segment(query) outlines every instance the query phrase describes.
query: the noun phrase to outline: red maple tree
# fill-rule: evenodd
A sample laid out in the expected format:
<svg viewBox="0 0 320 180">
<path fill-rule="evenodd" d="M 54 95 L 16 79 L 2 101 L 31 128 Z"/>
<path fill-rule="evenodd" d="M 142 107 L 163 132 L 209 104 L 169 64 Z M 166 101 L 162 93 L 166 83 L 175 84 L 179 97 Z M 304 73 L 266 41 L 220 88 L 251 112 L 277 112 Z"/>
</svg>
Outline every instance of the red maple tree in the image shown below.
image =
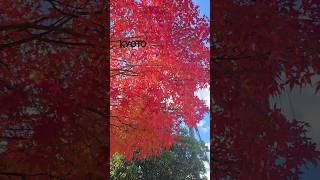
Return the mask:
<svg viewBox="0 0 320 180">
<path fill-rule="evenodd" d="M 0 103 L 0 142 L 4 145 L 0 146 L 0 179 L 102 179 L 107 176 L 106 169 L 107 153 L 106 115 L 107 103 L 106 98 L 107 81 L 106 77 L 108 68 L 106 53 L 107 48 L 106 23 L 107 11 L 103 8 L 108 6 L 99 0 L 83 0 L 76 1 L 68 0 L 14 1 L 7 0 L 0 2 Z"/>
<path fill-rule="evenodd" d="M 124 1 L 111 1 L 111 49 L 111 111 L 110 128 L 111 156 L 116 152 L 120 152 L 129 159 L 138 151 L 140 158 L 156 155 L 164 148 L 169 148 L 171 144 L 175 142 L 174 136 L 179 130 L 183 122 L 190 127 L 194 127 L 203 117 L 204 113 L 208 111 L 203 102 L 196 97 L 194 93 L 198 88 L 203 88 L 208 85 L 209 71 L 209 47 L 205 45 L 209 40 L 209 22 L 203 17 L 199 17 L 199 11 L 191 0 L 180 0 L 176 1 L 166 0 L 159 1 L 155 0 L 139 2 L 132 0 Z M 124 48 L 120 46 L 119 41 L 134 41 L 143 39 L 147 43 L 146 47 L 134 48 L 130 47 Z"/>
<path fill-rule="evenodd" d="M 311 139 L 307 137 L 307 123 L 296 120 L 288 120 L 277 106 L 270 107 L 269 102 L 270 97 L 279 95 L 285 86 L 302 86 L 306 84 L 311 84 L 310 77 L 320 73 L 319 49 L 319 1 L 300 1 L 302 2 L 276 0 L 268 1 L 237 1 L 227 0 L 214 3 L 212 11 L 213 44 L 212 48 L 211 95 L 213 106 L 212 110 L 213 118 L 211 122 L 214 126 L 211 142 L 211 175 L 213 179 L 298 179 L 302 173 L 301 167 L 309 162 L 316 163 L 320 155 Z"/>
<path fill-rule="evenodd" d="M 111 108 L 110 127 L 111 154 L 117 151 L 130 158 L 137 149 L 141 158 L 158 153 L 164 146 L 169 147 L 175 140 L 173 136 L 183 121 L 192 128 L 201 118 L 206 109 L 202 102 L 195 97 L 194 90 L 208 85 L 209 55 L 208 47 L 203 43 L 209 39 L 208 22 L 203 18 L 198 17 L 198 12 L 191 1 L 112 1 L 110 6 L 111 12 L 111 41 L 126 40 L 138 36 L 147 42 L 146 48 L 119 48 L 117 42 L 111 44 L 111 62 L 106 56 L 109 45 L 107 41 L 107 4 L 100 0 L 72 0 L 10 1 L 1 2 L 0 23 L 0 119 L 0 170 L 0 178 L 39 179 L 103 179 L 106 175 L 106 137 L 105 130 L 109 107 L 106 98 L 110 95 Z M 106 92 L 108 81 L 106 77 L 110 61 L 111 73 L 111 93 Z"/>
</svg>

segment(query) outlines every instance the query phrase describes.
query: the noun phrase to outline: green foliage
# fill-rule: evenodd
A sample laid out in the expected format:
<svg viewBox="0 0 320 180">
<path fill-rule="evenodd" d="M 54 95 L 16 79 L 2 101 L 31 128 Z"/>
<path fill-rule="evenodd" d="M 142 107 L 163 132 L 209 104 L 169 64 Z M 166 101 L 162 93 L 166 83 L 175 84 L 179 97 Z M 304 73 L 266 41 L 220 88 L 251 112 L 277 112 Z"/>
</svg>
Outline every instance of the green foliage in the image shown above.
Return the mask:
<svg viewBox="0 0 320 180">
<path fill-rule="evenodd" d="M 118 153 L 116 153 L 113 157 L 111 161 L 110 175 L 112 179 L 123 180 L 128 180 L 126 179 L 134 180 L 138 179 L 138 174 L 135 172 L 138 172 L 138 168 L 134 163 L 134 162 L 129 163 L 124 161 L 123 157 Z"/>
<path fill-rule="evenodd" d="M 179 143 L 172 146 L 169 151 L 163 150 L 161 154 L 157 157 L 152 157 L 148 159 L 140 160 L 136 158 L 130 161 L 125 161 L 123 157 L 118 153 L 114 155 L 111 161 L 111 179 L 116 180 L 128 180 L 126 179 L 135 180 L 141 179 L 152 180 L 160 180 L 164 179 L 169 180 L 205 180 L 204 174 L 207 172 L 204 166 L 204 161 L 208 161 L 206 154 L 209 150 L 208 149 L 203 142 L 198 142 L 195 138 L 188 135 L 189 132 L 184 128 L 181 133 L 180 139 Z"/>
</svg>

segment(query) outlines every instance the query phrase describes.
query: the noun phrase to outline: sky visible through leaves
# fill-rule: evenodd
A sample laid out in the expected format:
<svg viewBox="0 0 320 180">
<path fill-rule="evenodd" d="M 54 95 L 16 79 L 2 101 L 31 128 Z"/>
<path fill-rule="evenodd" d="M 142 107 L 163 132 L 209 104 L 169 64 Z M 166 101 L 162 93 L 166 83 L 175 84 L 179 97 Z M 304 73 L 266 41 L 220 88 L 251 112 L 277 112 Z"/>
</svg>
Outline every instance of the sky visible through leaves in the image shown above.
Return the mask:
<svg viewBox="0 0 320 180">
<path fill-rule="evenodd" d="M 282 101 L 286 101 L 286 98 L 290 98 L 292 101 L 293 107 L 284 103 L 283 109 L 285 110 L 284 114 L 290 118 L 292 116 L 294 111 L 296 116 L 301 116 L 300 119 L 304 121 L 309 122 L 311 126 L 311 133 L 310 131 L 311 136 L 316 143 L 320 142 L 320 134 L 316 132 L 319 126 L 317 122 L 318 120 L 314 117 L 319 117 L 319 112 L 315 109 L 318 109 L 319 105 L 319 96 L 313 94 L 311 88 L 306 87 L 308 88 L 304 88 L 304 91 L 301 95 L 298 91 L 289 92 L 285 95 L 279 97 Z M 207 113 L 203 120 L 198 124 L 198 128 L 200 132 L 200 135 L 203 141 L 209 146 L 210 136 L 210 115 L 211 114 Z M 304 168 L 303 173 L 301 177 L 302 180 L 317 180 L 320 176 L 320 166 L 315 167 L 310 164 L 309 168 Z M 200 14 L 206 16 L 210 19 L 210 0 L 193 0 L 193 2 L 199 6 Z M 206 104 L 210 105 L 210 93 L 209 89 L 204 89 L 200 90 L 196 93 L 200 99 L 206 100 Z M 308 108 L 302 108 L 304 107 L 313 107 L 314 111 L 310 112 L 310 110 L 304 110 Z M 210 170 L 208 165 L 207 173 L 208 175 L 208 179 L 210 179 Z M 309 116 L 313 117 L 308 119 Z M 308 120 L 312 118 L 314 120 Z M 317 149 L 319 147 L 319 143 L 318 145 Z"/>
<path fill-rule="evenodd" d="M 203 120 L 198 124 L 198 128 L 200 133 L 201 139 L 206 143 L 207 147 L 211 148 L 210 147 L 210 116 L 209 111 L 205 116 Z M 193 0 L 194 3 L 199 6 L 200 14 L 210 18 L 210 1 L 208 0 Z M 202 89 L 197 91 L 197 93 L 196 93 L 199 98 L 205 100 L 207 105 L 210 106 L 210 94 L 209 87 L 206 89 Z M 210 168 L 209 163 L 205 162 L 205 164 L 207 171 L 207 179 L 209 180 L 210 178 Z M 208 157 L 210 158 L 209 154 L 208 152 Z"/>
<path fill-rule="evenodd" d="M 319 110 L 320 104 L 320 95 L 314 94 L 315 88 L 310 86 L 306 86 L 301 89 L 297 87 L 290 91 L 289 89 L 285 89 L 283 93 L 277 98 L 272 100 L 273 101 L 281 106 L 283 113 L 290 119 L 298 119 L 309 123 L 310 125 L 308 136 L 312 138 L 313 141 L 317 143 L 317 147 L 319 150 L 320 138 L 320 131 L 319 133 L 320 124 L 318 118 L 316 118 L 320 116 Z M 314 166 L 312 164 L 308 164 L 308 168 L 303 168 L 303 173 L 300 180 L 318 180 L 320 176 L 320 165 Z M 318 77 L 311 80 L 315 81 L 320 79 Z"/>
</svg>

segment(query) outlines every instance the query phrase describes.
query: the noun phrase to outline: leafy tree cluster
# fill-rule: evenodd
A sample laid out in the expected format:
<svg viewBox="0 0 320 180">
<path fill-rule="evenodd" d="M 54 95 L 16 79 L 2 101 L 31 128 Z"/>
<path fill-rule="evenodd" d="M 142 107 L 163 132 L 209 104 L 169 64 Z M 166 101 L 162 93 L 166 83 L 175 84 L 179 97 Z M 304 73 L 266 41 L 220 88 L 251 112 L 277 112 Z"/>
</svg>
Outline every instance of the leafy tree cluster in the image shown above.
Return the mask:
<svg viewBox="0 0 320 180">
<path fill-rule="evenodd" d="M 143 159 L 135 158 L 127 162 L 121 154 L 117 153 L 114 155 L 111 161 L 111 169 L 110 171 L 111 179 L 116 180 L 126 180 L 128 179 L 135 180 L 143 179 L 148 180 L 157 180 L 161 179 L 174 180 L 204 180 L 208 179 L 205 176 L 206 170 L 204 164 L 205 161 L 208 161 L 208 158 L 206 154 L 209 150 L 205 145 L 203 141 L 198 141 L 193 137 L 189 135 L 189 131 L 183 129 L 181 133 L 182 136 L 180 138 L 179 143 L 171 146 L 169 150 L 162 151 L 160 155 L 156 157 L 151 157 L 147 159 Z"/>
</svg>

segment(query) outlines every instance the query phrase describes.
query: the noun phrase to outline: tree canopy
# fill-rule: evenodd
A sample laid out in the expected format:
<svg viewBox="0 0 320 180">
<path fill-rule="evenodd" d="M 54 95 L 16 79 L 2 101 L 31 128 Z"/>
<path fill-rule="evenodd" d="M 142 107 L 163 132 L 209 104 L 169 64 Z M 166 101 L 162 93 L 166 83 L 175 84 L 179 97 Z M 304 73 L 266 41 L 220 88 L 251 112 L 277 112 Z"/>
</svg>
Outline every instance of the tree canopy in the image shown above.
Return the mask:
<svg viewBox="0 0 320 180">
<path fill-rule="evenodd" d="M 214 105 L 212 109 L 214 129 L 211 137 L 212 151 L 211 172 L 214 179 L 226 178 L 231 179 L 286 179 L 298 179 L 302 172 L 302 166 L 310 162 L 316 164 L 319 159 L 319 152 L 316 148 L 316 144 L 307 136 L 308 124 L 297 119 L 292 120 L 285 117 L 277 105 L 270 106 L 269 101 L 270 97 L 279 95 L 282 90 L 286 87 L 302 86 L 311 83 L 310 77 L 320 73 L 319 49 L 319 1 L 284 1 L 280 0 L 264 1 L 239 1 L 228 0 L 214 2 L 212 20 L 213 36 L 211 76 L 211 98 Z"/>
<path fill-rule="evenodd" d="M 14 1 L 6 0 L 0 2 L 0 103 L 0 142 L 5 145 L 0 147 L 0 179 L 10 179 L 14 178 L 25 179 L 31 178 L 36 179 L 102 179 L 107 176 L 106 171 L 107 152 L 106 115 L 108 103 L 106 97 L 108 65 L 106 54 L 108 48 L 106 32 L 107 32 L 106 19 L 107 15 L 106 4 L 99 0 L 78 1 L 70 0 L 42 0 L 38 1 L 30 0 Z"/>
<path fill-rule="evenodd" d="M 178 133 L 182 123 L 193 128 L 203 117 L 204 113 L 208 111 L 203 102 L 196 97 L 194 93 L 198 88 L 206 87 L 209 82 L 209 47 L 205 45 L 209 40 L 209 23 L 206 18 L 199 16 L 199 11 L 191 0 L 183 0 L 173 1 L 169 0 L 159 1 L 111 1 L 111 49 L 111 110 L 110 129 L 111 155 L 120 151 L 126 158 L 131 159 L 136 149 L 140 150 L 140 159 L 159 154 L 163 147 L 169 149 L 170 145 L 175 142 L 174 134 Z M 146 47 L 134 48 L 120 48 L 119 40 L 143 40 L 147 42 Z"/>
<path fill-rule="evenodd" d="M 168 150 L 163 150 L 159 156 L 141 160 L 135 158 L 130 161 L 126 161 L 121 155 L 116 153 L 113 157 L 111 164 L 111 179 L 118 180 L 125 180 L 129 179 L 134 180 L 141 179 L 150 180 L 154 179 L 156 180 L 160 179 L 177 180 L 192 180 L 196 179 L 199 180 L 203 179 L 203 180 L 207 179 L 205 176 L 206 170 L 204 164 L 205 161 L 208 161 L 207 152 L 209 152 L 203 141 L 197 141 L 194 137 L 190 136 L 189 132 L 185 129 L 183 129 L 179 137 L 179 141 Z"/>
<path fill-rule="evenodd" d="M 140 150 L 140 158 L 159 154 L 163 147 L 169 148 L 176 141 L 175 137 L 182 123 L 192 127 L 202 118 L 207 109 L 202 102 L 195 97 L 194 90 L 208 85 L 209 49 L 205 44 L 209 37 L 209 24 L 206 19 L 198 16 L 198 11 L 190 0 L 168 1 L 137 1 L 133 0 L 117 1 L 111 0 L 109 13 L 107 1 L 97 0 L 30 0 L 14 1 L 6 0 L 0 3 L 0 118 L 0 179 L 9 179 L 14 177 L 22 179 L 31 177 L 35 179 L 56 178 L 79 179 L 83 178 L 100 179 L 106 177 L 107 161 L 107 140 L 106 127 L 110 126 L 110 155 L 120 151 L 126 158 L 131 158 L 136 150 Z M 147 46 L 143 48 L 120 48 L 118 42 L 131 39 L 146 40 Z M 106 90 L 111 79 L 110 93 Z M 110 24 L 106 23 L 110 14 Z M 108 35 L 108 25 L 112 31 Z M 107 114 L 110 110 L 109 103 L 111 104 L 111 114 Z M 107 57 L 109 47 L 111 56 Z M 106 78 L 109 73 L 112 79 Z"/>
</svg>

